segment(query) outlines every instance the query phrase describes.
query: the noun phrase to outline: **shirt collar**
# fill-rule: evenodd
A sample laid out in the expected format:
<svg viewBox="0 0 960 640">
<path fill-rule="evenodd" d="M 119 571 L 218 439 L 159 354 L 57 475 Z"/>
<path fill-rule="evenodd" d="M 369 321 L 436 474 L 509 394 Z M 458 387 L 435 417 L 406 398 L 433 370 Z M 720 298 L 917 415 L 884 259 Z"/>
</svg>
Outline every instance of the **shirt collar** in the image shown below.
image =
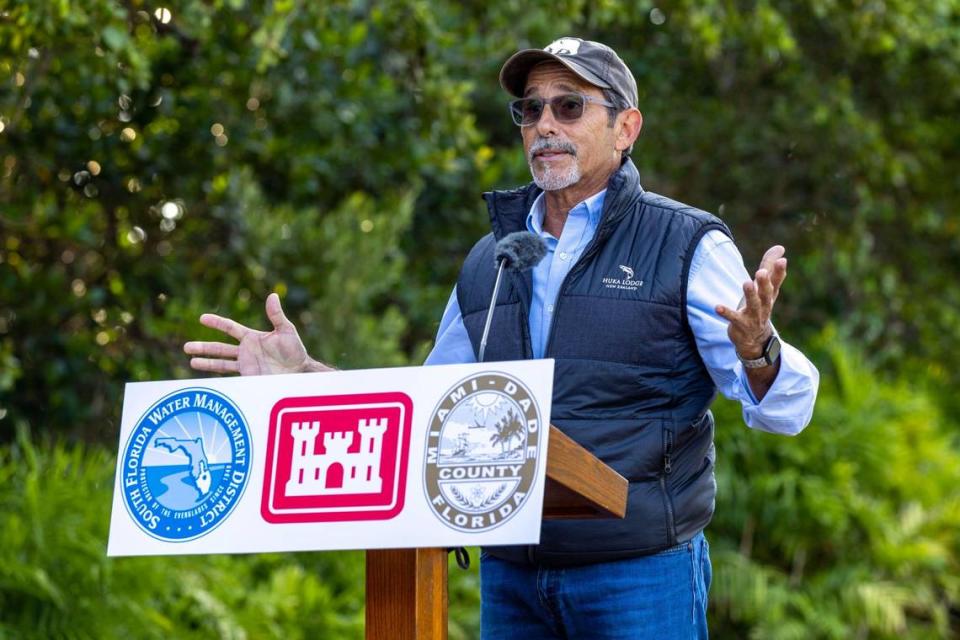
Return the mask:
<svg viewBox="0 0 960 640">
<path fill-rule="evenodd" d="M 604 189 L 579 203 L 569 211 L 569 216 L 586 216 L 590 226 L 596 228 L 601 217 L 607 189 Z M 542 237 L 550 235 L 543 230 L 542 225 L 545 211 L 544 192 L 541 192 L 534 201 L 527 216 L 526 226 L 529 231 Z"/>
</svg>

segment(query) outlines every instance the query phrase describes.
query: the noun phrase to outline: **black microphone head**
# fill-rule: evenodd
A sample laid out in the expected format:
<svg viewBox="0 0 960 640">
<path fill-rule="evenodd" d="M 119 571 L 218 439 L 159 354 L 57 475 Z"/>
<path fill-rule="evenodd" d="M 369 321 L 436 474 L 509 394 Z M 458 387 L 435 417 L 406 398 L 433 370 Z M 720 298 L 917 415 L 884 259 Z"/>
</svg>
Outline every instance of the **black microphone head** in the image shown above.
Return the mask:
<svg viewBox="0 0 960 640">
<path fill-rule="evenodd" d="M 547 249 L 542 239 L 534 233 L 527 231 L 519 231 L 508 234 L 497 243 L 495 249 L 495 267 L 499 268 L 501 260 L 505 260 L 504 268 L 514 271 L 524 271 L 533 267 L 545 256 Z"/>
</svg>

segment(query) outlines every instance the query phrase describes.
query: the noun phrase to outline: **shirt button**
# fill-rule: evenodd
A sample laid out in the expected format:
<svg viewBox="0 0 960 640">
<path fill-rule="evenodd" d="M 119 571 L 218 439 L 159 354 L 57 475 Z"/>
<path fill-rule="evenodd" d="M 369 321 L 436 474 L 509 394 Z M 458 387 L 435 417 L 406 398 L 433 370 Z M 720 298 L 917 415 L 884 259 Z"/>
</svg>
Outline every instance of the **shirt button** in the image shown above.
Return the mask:
<svg viewBox="0 0 960 640">
<path fill-rule="evenodd" d="M 550 304 L 552 305 L 548 305 L 547 309 L 548 313 L 550 313 L 552 314 L 554 310 L 554 305 Z"/>
<path fill-rule="evenodd" d="M 559 258 L 563 261 L 565 261 L 569 260 L 570 256 L 567 252 L 560 252 L 559 254 Z"/>
</svg>

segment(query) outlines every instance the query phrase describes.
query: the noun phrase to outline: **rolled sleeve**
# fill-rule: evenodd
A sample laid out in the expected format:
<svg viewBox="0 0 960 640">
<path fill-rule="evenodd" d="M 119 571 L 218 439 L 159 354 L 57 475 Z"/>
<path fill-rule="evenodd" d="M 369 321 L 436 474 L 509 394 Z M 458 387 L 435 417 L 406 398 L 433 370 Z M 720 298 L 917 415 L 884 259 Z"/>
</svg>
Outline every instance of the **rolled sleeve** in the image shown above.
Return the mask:
<svg viewBox="0 0 960 640">
<path fill-rule="evenodd" d="M 744 422 L 751 428 L 784 435 L 794 435 L 802 431 L 811 420 L 819 383 L 819 374 L 815 366 L 798 349 L 782 341 L 780 369 L 774 382 L 761 401 L 757 401 L 752 392 L 743 367 L 727 334 L 727 321 L 716 313 L 715 307 L 720 304 L 736 309 L 742 296 L 742 284 L 751 279 L 744 266 L 742 257 L 731 239 L 720 231 L 711 231 L 704 235 L 694 253 L 689 274 L 687 302 L 688 319 L 701 357 L 713 381 L 724 396 L 741 403 Z"/>
<path fill-rule="evenodd" d="M 811 420 L 819 384 L 819 373 L 815 366 L 797 349 L 781 340 L 780 369 L 772 385 L 762 400 L 758 402 L 753 395 L 744 369 L 740 363 L 735 364 L 739 369 L 737 376 L 739 385 L 748 396 L 749 402 L 742 402 L 744 421 L 749 427 L 784 435 L 795 435 L 801 432 Z"/>
</svg>

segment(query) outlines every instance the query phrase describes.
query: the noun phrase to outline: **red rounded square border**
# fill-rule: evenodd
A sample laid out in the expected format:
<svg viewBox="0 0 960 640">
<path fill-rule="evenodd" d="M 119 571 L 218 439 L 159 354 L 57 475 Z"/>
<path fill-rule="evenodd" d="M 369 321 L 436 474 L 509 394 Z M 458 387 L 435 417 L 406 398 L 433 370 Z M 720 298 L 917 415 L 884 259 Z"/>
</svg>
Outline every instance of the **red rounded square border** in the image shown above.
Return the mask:
<svg viewBox="0 0 960 640">
<path fill-rule="evenodd" d="M 297 397 L 285 398 L 278 401 L 271 410 L 266 457 L 265 472 L 261 504 L 261 515 L 265 521 L 276 524 L 345 521 L 382 520 L 393 518 L 402 511 L 405 499 L 413 407 L 411 398 L 402 392 L 385 392 L 380 393 Z M 400 433 L 398 439 L 398 472 L 394 490 L 396 499 L 390 507 L 381 510 L 371 509 L 361 511 L 348 509 L 314 512 L 299 510 L 295 513 L 271 510 L 271 497 L 277 480 L 274 476 L 277 432 L 281 427 L 280 422 L 281 412 L 290 409 L 328 408 L 339 406 L 378 405 L 399 404 L 401 408 Z"/>
</svg>

